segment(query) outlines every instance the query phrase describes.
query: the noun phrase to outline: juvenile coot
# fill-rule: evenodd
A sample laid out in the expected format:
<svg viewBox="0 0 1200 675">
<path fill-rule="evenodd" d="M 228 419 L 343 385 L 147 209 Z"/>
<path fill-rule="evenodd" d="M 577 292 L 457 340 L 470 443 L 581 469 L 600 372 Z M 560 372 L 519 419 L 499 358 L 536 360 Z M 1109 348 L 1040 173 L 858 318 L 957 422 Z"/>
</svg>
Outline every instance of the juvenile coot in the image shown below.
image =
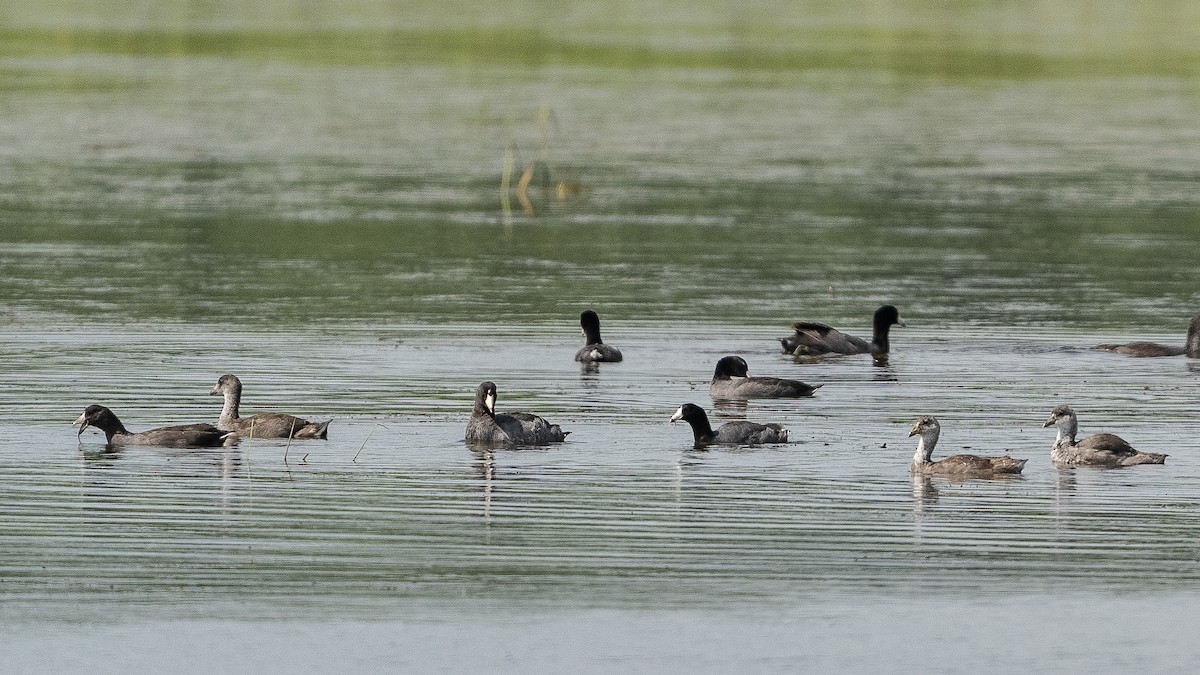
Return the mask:
<svg viewBox="0 0 1200 675">
<path fill-rule="evenodd" d="M 688 422 L 694 434 L 695 447 L 699 448 L 712 444 L 737 445 L 755 445 L 773 443 L 782 443 L 788 441 L 788 431 L 777 423 L 759 424 L 746 421 L 736 421 L 725 423 L 714 431 L 709 422 L 707 415 L 703 409 L 691 403 L 686 403 L 681 406 L 669 421 L 673 423 L 682 419 Z"/>
<path fill-rule="evenodd" d="M 1051 459 L 1056 465 L 1067 467 L 1088 466 L 1113 468 L 1145 464 L 1164 464 L 1167 454 L 1139 452 L 1118 436 L 1107 433 L 1097 434 L 1075 441 L 1078 424 L 1076 414 L 1067 404 L 1055 407 L 1043 427 L 1057 426 L 1057 434 L 1051 453 Z"/>
<path fill-rule="evenodd" d="M 823 323 L 809 322 L 798 322 L 792 325 L 795 332 L 792 336 L 778 338 L 784 353 L 801 355 L 842 354 L 886 354 L 890 351 L 889 334 L 891 325 L 906 326 L 905 321 L 900 316 L 897 308 L 891 305 L 883 305 L 875 311 L 873 321 L 873 336 L 871 342 L 841 332 Z"/>
<path fill-rule="evenodd" d="M 497 396 L 496 384 L 486 380 L 477 387 L 473 411 L 466 428 L 465 438 L 467 442 L 492 445 L 545 445 L 549 443 L 563 441 L 570 432 L 563 432 L 559 425 L 551 424 L 541 416 L 520 412 L 501 414 L 495 413 L 495 404 Z"/>
<path fill-rule="evenodd" d="M 1098 344 L 1097 349 L 1110 351 L 1134 357 L 1154 357 L 1186 355 L 1190 358 L 1200 358 L 1200 316 L 1196 316 L 1191 319 L 1188 331 L 1186 343 L 1184 347 L 1147 342 L 1134 342 L 1122 344 Z"/>
<path fill-rule="evenodd" d="M 315 422 L 281 413 L 261 413 L 248 418 L 239 418 L 239 408 L 242 389 L 242 383 L 235 375 L 227 374 L 220 377 L 210 392 L 210 395 L 224 394 L 224 404 L 217 426 L 221 429 L 238 432 L 242 435 L 261 438 L 327 439 L 328 427 L 331 421 Z"/>
<path fill-rule="evenodd" d="M 91 405 L 71 424 L 80 424 L 79 436 L 89 425 L 105 432 L 107 444 L 115 446 L 137 445 L 179 448 L 198 447 L 217 447 L 237 440 L 237 433 L 219 429 L 212 425 L 204 423 L 163 427 L 136 433 L 129 432 L 113 412 L 105 406 Z"/>
<path fill-rule="evenodd" d="M 1015 459 L 1005 456 L 979 456 L 967 454 L 953 455 L 937 461 L 932 461 L 931 457 L 940 435 L 940 424 L 933 416 L 923 416 L 918 419 L 910 430 L 909 437 L 916 435 L 919 437 L 910 470 L 911 474 L 936 474 L 962 478 L 989 478 L 997 476 L 1020 474 L 1028 459 Z"/>
<path fill-rule="evenodd" d="M 785 398 L 810 397 L 821 385 L 810 385 L 800 381 L 770 377 L 753 377 L 749 375 L 747 362 L 740 356 L 726 356 L 717 361 L 710 387 L 710 395 L 715 399 Z"/>
<path fill-rule="evenodd" d="M 598 362 L 621 362 L 623 357 L 619 349 L 603 343 L 600 333 L 600 322 L 597 314 L 591 310 L 586 310 L 580 314 L 581 331 L 585 338 L 585 346 L 578 351 L 575 356 L 576 361 L 585 363 Z"/>
</svg>

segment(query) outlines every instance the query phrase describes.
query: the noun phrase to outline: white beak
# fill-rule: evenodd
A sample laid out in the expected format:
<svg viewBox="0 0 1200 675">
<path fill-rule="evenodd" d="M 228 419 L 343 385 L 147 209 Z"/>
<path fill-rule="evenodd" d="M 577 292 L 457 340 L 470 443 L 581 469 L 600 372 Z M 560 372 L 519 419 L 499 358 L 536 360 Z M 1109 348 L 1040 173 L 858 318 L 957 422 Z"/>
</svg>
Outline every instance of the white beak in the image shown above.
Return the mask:
<svg viewBox="0 0 1200 675">
<path fill-rule="evenodd" d="M 496 398 L 495 394 L 488 393 L 485 398 L 485 405 L 490 413 L 494 414 L 494 409 Z"/>
<path fill-rule="evenodd" d="M 86 413 L 82 414 L 76 419 L 72 422 L 72 426 L 80 424 L 86 424 L 85 417 Z"/>
<path fill-rule="evenodd" d="M 670 419 L 669 422 L 673 423 L 683 419 L 683 410 L 682 405 L 674 414 Z"/>
</svg>

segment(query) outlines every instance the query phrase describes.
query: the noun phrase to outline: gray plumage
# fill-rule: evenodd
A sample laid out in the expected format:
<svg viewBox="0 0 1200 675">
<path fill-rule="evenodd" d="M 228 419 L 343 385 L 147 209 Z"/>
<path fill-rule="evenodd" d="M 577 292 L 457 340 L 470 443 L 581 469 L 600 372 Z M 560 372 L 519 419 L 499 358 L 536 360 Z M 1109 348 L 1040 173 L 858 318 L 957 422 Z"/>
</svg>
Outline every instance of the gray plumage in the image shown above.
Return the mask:
<svg viewBox="0 0 1200 675">
<path fill-rule="evenodd" d="M 715 399 L 787 398 L 810 397 L 821 385 L 810 385 L 800 381 L 770 377 L 754 377 L 749 375 L 747 362 L 740 356 L 726 356 L 717 361 L 710 387 L 710 395 Z"/>
<path fill-rule="evenodd" d="M 239 378 L 231 374 L 220 376 L 209 395 L 224 395 L 224 405 L 216 427 L 226 430 L 235 431 L 244 436 L 259 438 L 327 439 L 328 427 L 331 421 L 311 422 L 305 419 L 282 413 L 262 413 L 246 418 L 239 418 L 239 408 L 242 390 L 242 384 Z"/>
<path fill-rule="evenodd" d="M 91 425 L 105 433 L 107 444 L 114 446 L 149 446 L 179 448 L 204 447 L 218 447 L 237 440 L 237 433 L 221 430 L 210 424 L 204 423 L 163 427 L 136 433 L 129 432 L 113 412 L 106 407 L 98 405 L 90 405 L 72 424 L 81 424 L 78 435 Z"/>
<path fill-rule="evenodd" d="M 575 361 L 588 363 L 597 362 L 619 362 L 624 359 L 619 349 L 603 343 L 600 333 L 600 325 L 598 316 L 593 310 L 585 310 L 580 317 L 581 331 L 585 338 L 585 345 L 575 354 Z"/>
<path fill-rule="evenodd" d="M 1097 349 L 1109 351 L 1135 357 L 1158 357 L 1186 355 L 1190 358 L 1200 358 L 1200 316 L 1195 316 L 1190 321 L 1186 342 L 1184 347 L 1147 342 L 1135 342 L 1120 344 L 1098 344 Z"/>
<path fill-rule="evenodd" d="M 687 403 L 682 405 L 670 419 L 672 423 L 681 420 L 687 421 L 692 428 L 695 447 L 701 447 L 711 444 L 738 445 L 755 445 L 788 442 L 788 431 L 777 423 L 760 424 L 746 421 L 728 422 L 714 431 L 709 422 L 707 415 L 703 409 L 691 403 Z"/>
<path fill-rule="evenodd" d="M 1028 460 L 1011 458 L 1006 456 L 979 456 L 967 454 L 953 455 L 937 461 L 932 461 L 932 453 L 938 441 L 941 428 L 937 420 L 931 416 L 921 416 L 914 424 L 908 436 L 920 436 L 910 469 L 912 474 L 935 475 L 944 475 L 955 478 L 989 478 L 1019 474 Z"/>
<path fill-rule="evenodd" d="M 470 443 L 489 445 L 544 445 L 554 442 L 562 442 L 570 432 L 563 432 L 559 425 L 551 424 L 541 416 L 520 412 L 501 414 L 495 413 L 495 403 L 497 395 L 496 385 L 489 380 L 480 384 L 476 392 L 474 407 L 466 428 L 465 439 Z"/>
<path fill-rule="evenodd" d="M 873 333 L 871 342 L 843 333 L 823 323 L 797 321 L 793 326 L 795 334 L 779 339 L 783 353 L 801 355 L 840 354 L 887 354 L 890 350 L 890 325 L 906 326 L 905 321 L 900 316 L 897 308 L 891 305 L 884 305 L 877 309 L 873 318 Z"/>
<path fill-rule="evenodd" d="M 1104 433 L 1094 435 L 1075 441 L 1078 423 L 1076 413 L 1067 405 L 1056 406 L 1042 428 L 1056 426 L 1058 431 L 1051 453 L 1051 459 L 1056 465 L 1066 467 L 1088 466 L 1106 468 L 1114 468 L 1146 464 L 1165 464 L 1166 454 L 1141 452 L 1132 447 L 1129 443 L 1114 434 Z"/>
</svg>

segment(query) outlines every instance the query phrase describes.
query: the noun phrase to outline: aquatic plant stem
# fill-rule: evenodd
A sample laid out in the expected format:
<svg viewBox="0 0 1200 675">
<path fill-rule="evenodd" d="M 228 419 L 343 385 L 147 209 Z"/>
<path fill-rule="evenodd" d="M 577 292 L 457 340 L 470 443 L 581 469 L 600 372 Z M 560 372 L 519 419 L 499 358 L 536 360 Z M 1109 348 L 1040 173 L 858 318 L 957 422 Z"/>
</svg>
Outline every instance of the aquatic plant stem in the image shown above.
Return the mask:
<svg viewBox="0 0 1200 675">
<path fill-rule="evenodd" d="M 356 463 L 357 459 L 361 453 L 367 443 L 370 439 L 374 432 L 376 428 L 385 426 L 383 424 L 377 423 L 368 434 L 353 458 L 352 459 L 352 463 Z"/>
</svg>

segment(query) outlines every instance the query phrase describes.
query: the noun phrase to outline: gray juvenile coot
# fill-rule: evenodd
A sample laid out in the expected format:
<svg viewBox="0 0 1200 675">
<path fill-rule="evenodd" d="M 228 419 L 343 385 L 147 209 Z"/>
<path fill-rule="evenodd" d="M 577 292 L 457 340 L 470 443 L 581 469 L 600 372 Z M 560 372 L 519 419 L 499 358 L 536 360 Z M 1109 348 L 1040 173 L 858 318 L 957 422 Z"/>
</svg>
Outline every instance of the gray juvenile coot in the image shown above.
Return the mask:
<svg viewBox="0 0 1200 675">
<path fill-rule="evenodd" d="M 896 307 L 888 304 L 877 309 L 873 318 L 873 334 L 871 342 L 841 332 L 823 323 L 801 321 L 793 324 L 794 334 L 790 336 L 779 339 L 784 353 L 801 355 L 840 354 L 886 354 L 890 351 L 889 334 L 891 325 L 906 326 Z"/>
<path fill-rule="evenodd" d="M 1136 357 L 1154 357 L 1186 355 L 1190 358 L 1200 358 L 1200 315 L 1192 317 L 1188 330 L 1186 343 L 1184 347 L 1147 342 L 1135 342 L 1120 344 L 1111 343 L 1098 345 L 1097 349 L 1109 351 Z"/>
<path fill-rule="evenodd" d="M 1056 465 L 1068 467 L 1088 466 L 1114 468 L 1144 464 L 1164 464 L 1167 454 L 1140 452 L 1120 437 L 1107 433 L 1097 434 L 1075 441 L 1078 424 L 1076 414 L 1068 405 L 1059 405 L 1053 409 L 1048 419 L 1042 427 L 1057 426 L 1057 434 L 1051 453 L 1051 459 Z"/>
<path fill-rule="evenodd" d="M 715 399 L 785 398 L 810 397 L 821 385 L 810 385 L 800 381 L 770 377 L 754 377 L 749 375 L 747 362 L 740 356 L 726 356 L 717 361 L 710 387 L 710 395 Z"/>
<path fill-rule="evenodd" d="M 497 414 L 495 408 L 497 393 L 496 384 L 486 380 L 477 387 L 473 411 L 467 425 L 465 437 L 467 442 L 491 445 L 545 445 L 549 443 L 563 441 L 570 432 L 563 432 L 559 425 L 551 424 L 541 416 L 520 412 Z"/>
<path fill-rule="evenodd" d="M 940 435 L 940 424 L 933 416 L 923 416 L 918 419 L 910 430 L 909 437 L 918 435 L 919 439 L 910 469 L 911 474 L 937 474 L 963 478 L 988 478 L 998 476 L 1020 474 L 1028 459 L 1015 459 L 1005 456 L 979 456 L 967 454 L 953 455 L 937 461 L 932 461 L 931 457 Z"/>
<path fill-rule="evenodd" d="M 239 418 L 239 408 L 242 389 L 242 383 L 235 375 L 226 374 L 221 376 L 210 392 L 210 395 L 224 395 L 224 405 L 217 424 L 218 428 L 231 431 L 236 431 L 246 437 L 261 438 L 327 439 L 328 427 L 332 420 L 321 422 L 311 422 L 305 419 L 282 413 L 262 413 L 246 418 Z"/>
<path fill-rule="evenodd" d="M 624 359 L 619 349 L 603 343 L 600 333 L 600 322 L 597 314 L 591 310 L 586 310 L 580 314 L 581 331 L 585 338 L 585 345 L 575 354 L 575 361 L 588 363 L 597 362 L 619 362 Z"/>
<path fill-rule="evenodd" d="M 136 445 L 180 448 L 195 447 L 217 447 L 236 440 L 238 435 L 234 432 L 222 430 L 212 425 L 204 423 L 163 427 L 136 433 L 129 432 L 113 412 L 106 407 L 98 405 L 90 405 L 72 424 L 80 424 L 79 436 L 89 425 L 105 432 L 107 444 L 115 446 Z"/>
<path fill-rule="evenodd" d="M 735 421 L 724 424 L 714 431 L 709 422 L 707 415 L 703 409 L 691 403 L 684 403 L 669 420 L 673 423 L 682 420 L 687 421 L 691 427 L 694 435 L 695 446 L 699 448 L 711 444 L 738 445 L 755 445 L 771 443 L 782 443 L 788 441 L 788 431 L 777 423 L 759 424 L 746 421 Z"/>
</svg>

